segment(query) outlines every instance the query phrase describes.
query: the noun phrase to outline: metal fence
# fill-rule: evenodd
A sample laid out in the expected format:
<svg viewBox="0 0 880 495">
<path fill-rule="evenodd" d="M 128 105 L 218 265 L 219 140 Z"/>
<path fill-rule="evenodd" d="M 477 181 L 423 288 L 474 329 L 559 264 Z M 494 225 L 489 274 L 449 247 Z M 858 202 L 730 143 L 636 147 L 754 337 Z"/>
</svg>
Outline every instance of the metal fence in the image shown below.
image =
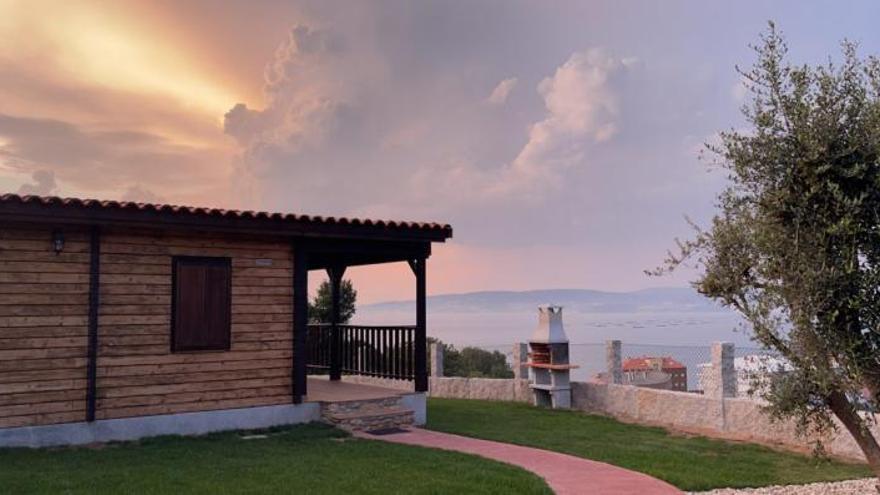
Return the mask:
<svg viewBox="0 0 880 495">
<path fill-rule="evenodd" d="M 687 391 L 701 392 L 703 388 L 701 376 L 710 365 L 712 360 L 710 344 L 698 345 L 676 345 L 633 343 L 623 342 L 621 346 L 621 356 L 625 365 L 628 359 L 651 358 L 665 358 L 684 367 L 686 373 Z M 599 374 L 606 372 L 606 343 L 570 343 L 570 363 L 580 367 L 572 371 L 572 381 L 590 381 L 596 379 Z M 735 358 L 745 358 L 747 356 L 776 356 L 774 352 L 757 347 L 747 347 L 735 346 Z M 513 349 L 514 344 L 505 345 L 475 346 L 490 351 L 498 351 L 504 353 L 512 367 Z M 744 361 L 737 359 L 741 366 Z"/>
</svg>

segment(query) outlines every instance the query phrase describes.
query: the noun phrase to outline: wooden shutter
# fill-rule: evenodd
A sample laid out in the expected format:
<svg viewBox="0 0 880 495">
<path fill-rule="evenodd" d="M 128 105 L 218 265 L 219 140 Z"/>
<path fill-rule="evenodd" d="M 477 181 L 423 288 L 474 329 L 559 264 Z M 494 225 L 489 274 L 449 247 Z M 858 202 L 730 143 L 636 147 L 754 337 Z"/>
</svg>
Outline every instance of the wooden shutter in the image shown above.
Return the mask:
<svg viewBox="0 0 880 495">
<path fill-rule="evenodd" d="M 172 350 L 177 351 L 206 350 L 227 350 L 230 346 L 231 308 L 231 263 L 229 258 L 211 258 L 178 257 L 174 259 L 174 285 L 172 335 Z"/>
</svg>

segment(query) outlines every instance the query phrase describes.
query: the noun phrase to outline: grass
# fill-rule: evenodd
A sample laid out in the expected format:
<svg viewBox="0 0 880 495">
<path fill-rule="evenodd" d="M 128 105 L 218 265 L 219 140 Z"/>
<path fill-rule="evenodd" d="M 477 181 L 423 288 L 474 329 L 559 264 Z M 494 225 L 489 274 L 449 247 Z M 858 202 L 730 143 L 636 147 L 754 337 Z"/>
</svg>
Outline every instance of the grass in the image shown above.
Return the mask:
<svg viewBox="0 0 880 495">
<path fill-rule="evenodd" d="M 540 478 L 516 467 L 464 454 L 352 438 L 327 426 L 312 424 L 266 431 L 266 438 L 245 440 L 240 432 L 221 433 L 197 437 L 160 437 L 139 442 L 110 444 L 96 448 L 22 449 L 0 449 L 0 492 L 22 494 L 88 494 L 99 493 L 178 494 L 346 493 L 369 494 L 433 494 L 456 493 L 481 494 L 550 494 L 550 490 Z M 818 460 L 809 456 L 784 453 L 754 445 L 674 435 L 663 429 L 624 424 L 608 418 L 575 412 L 540 409 L 523 404 L 466 400 L 434 399 L 429 400 L 429 429 L 543 448 L 618 465 L 660 478 L 688 491 L 725 487 L 749 487 L 829 481 L 871 476 L 865 465 Z"/>
<path fill-rule="evenodd" d="M 88 494 L 117 493 L 157 494 L 253 494 L 296 493 L 321 494 L 355 493 L 360 494 L 432 494 L 455 493 L 496 494 L 551 494 L 549 487 L 536 476 L 515 467 L 463 454 L 351 438 L 336 430 L 320 425 L 304 425 L 272 431 L 265 439 L 244 440 L 239 433 L 226 433 L 195 437 L 162 437 L 135 443 L 111 444 L 100 448 L 26 449 L 0 449 L 0 492 L 20 494 Z"/>
<path fill-rule="evenodd" d="M 785 453 L 756 445 L 674 435 L 663 429 L 625 424 L 608 418 L 576 412 L 534 408 L 525 404 L 451 399 L 429 399 L 428 429 L 546 449 L 613 464 L 648 474 L 667 481 L 681 489 L 698 491 L 724 487 L 755 487 L 782 484 L 802 484 L 820 481 L 833 481 L 865 477 L 872 475 L 865 465 L 844 463 L 817 459 L 811 456 Z"/>
</svg>

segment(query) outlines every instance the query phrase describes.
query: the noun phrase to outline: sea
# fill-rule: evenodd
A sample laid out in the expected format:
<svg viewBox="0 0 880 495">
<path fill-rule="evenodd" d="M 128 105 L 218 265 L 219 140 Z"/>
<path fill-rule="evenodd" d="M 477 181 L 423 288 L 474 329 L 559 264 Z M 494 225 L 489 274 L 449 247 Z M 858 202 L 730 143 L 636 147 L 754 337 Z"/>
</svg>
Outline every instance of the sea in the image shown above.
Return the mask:
<svg viewBox="0 0 880 495">
<path fill-rule="evenodd" d="M 617 313 L 567 312 L 563 311 L 564 327 L 570 342 L 570 362 L 580 367 L 573 372 L 573 380 L 588 380 L 605 369 L 605 341 L 621 340 L 623 357 L 660 356 L 672 357 L 688 367 L 689 388 L 698 388 L 698 365 L 710 362 L 710 346 L 715 342 L 733 342 L 737 348 L 737 355 L 764 353 L 750 338 L 748 327 L 736 314 L 726 311 L 683 313 L 666 312 L 656 313 Z M 515 342 L 527 342 L 537 325 L 537 311 L 531 313 L 470 311 L 458 313 L 450 312 L 428 312 L 428 335 L 458 347 L 473 346 L 510 355 Z M 411 312 L 368 309 L 356 315 L 353 323 L 369 325 L 414 325 L 414 316 Z"/>
</svg>

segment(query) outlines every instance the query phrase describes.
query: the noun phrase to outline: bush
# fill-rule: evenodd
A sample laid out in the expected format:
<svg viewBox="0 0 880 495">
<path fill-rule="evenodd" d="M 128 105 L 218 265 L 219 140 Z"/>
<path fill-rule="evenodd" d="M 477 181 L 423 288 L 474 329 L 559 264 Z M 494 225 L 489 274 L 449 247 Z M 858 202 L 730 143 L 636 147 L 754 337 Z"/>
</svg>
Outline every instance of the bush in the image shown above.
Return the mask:
<svg viewBox="0 0 880 495">
<path fill-rule="evenodd" d="M 498 351 L 489 351 L 475 347 L 465 347 L 460 350 L 449 344 L 444 344 L 440 341 L 435 339 L 428 339 L 433 343 L 440 343 L 444 349 L 444 376 L 450 376 L 476 378 L 513 378 L 514 374 L 507 362 L 506 356 Z"/>
</svg>

